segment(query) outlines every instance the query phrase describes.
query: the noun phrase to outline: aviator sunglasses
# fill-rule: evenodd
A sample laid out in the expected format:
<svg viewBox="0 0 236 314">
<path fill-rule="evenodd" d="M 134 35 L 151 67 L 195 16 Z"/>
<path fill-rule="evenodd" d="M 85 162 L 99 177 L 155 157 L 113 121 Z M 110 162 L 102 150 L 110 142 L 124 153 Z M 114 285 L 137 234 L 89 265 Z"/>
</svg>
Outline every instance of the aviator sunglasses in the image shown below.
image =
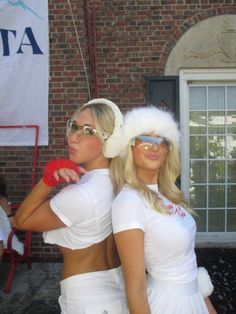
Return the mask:
<svg viewBox="0 0 236 314">
<path fill-rule="evenodd" d="M 167 139 L 163 137 L 155 136 L 141 135 L 134 138 L 131 143 L 132 146 L 140 146 L 146 149 L 153 147 L 153 145 L 158 145 L 156 146 L 163 145 L 164 145 L 168 147 L 169 149 L 170 144 L 168 140 L 167 142 Z"/>
<path fill-rule="evenodd" d="M 76 120 L 71 119 L 67 121 L 67 136 L 76 132 L 78 132 L 78 136 L 79 134 L 83 134 L 85 136 L 96 136 L 101 135 L 103 139 L 106 139 L 107 137 L 107 135 L 104 131 L 102 134 L 97 130 L 95 129 L 91 126 L 87 124 L 83 125 L 82 126 L 77 124 Z"/>
</svg>

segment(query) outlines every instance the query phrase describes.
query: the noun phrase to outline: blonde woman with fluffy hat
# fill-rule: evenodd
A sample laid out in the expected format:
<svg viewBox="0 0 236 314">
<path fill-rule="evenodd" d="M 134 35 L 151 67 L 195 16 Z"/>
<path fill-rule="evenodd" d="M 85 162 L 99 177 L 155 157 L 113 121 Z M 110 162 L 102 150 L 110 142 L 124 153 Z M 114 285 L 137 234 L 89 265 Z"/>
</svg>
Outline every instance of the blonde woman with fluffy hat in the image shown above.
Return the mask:
<svg viewBox="0 0 236 314">
<path fill-rule="evenodd" d="M 216 313 L 208 297 L 212 291 L 212 284 L 206 270 L 197 268 L 196 257 L 194 250 L 196 226 L 191 210 L 189 210 L 182 193 L 174 183 L 180 172 L 179 153 L 179 133 L 178 126 L 171 114 L 151 106 L 135 108 L 125 114 L 123 145 L 121 152 L 121 167 L 124 175 L 116 178 L 116 188 L 120 191 L 113 204 L 112 213 L 113 231 L 123 270 L 125 282 L 125 287 L 130 314 L 199 314 Z"/>
<path fill-rule="evenodd" d="M 111 210 L 114 193 L 110 173 L 112 167 L 113 159 L 120 153 L 120 139 L 123 122 L 123 116 L 119 109 L 112 101 L 105 99 L 93 99 L 76 111 L 67 124 L 67 135 L 69 160 L 54 160 L 48 163 L 44 169 L 43 177 L 23 202 L 17 212 L 15 218 L 16 228 L 43 232 L 44 242 L 57 245 L 63 257 L 63 265 L 61 277 L 61 295 L 59 299 L 62 314 L 83 314 L 104 313 L 123 314 L 127 313 L 124 293 L 119 280 L 120 276 L 119 259 L 116 250 L 112 233 Z M 60 182 L 68 182 L 67 186 L 51 198 L 52 192 Z"/>
</svg>

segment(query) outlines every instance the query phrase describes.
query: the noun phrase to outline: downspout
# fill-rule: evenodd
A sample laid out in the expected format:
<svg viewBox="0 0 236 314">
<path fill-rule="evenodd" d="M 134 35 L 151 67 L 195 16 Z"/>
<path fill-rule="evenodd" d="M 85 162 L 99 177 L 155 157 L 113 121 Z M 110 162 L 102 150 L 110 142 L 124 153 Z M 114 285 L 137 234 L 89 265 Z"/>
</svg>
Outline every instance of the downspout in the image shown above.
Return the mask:
<svg viewBox="0 0 236 314">
<path fill-rule="evenodd" d="M 97 70 L 96 49 L 96 9 L 94 4 L 93 6 L 91 16 L 89 11 L 90 11 L 88 7 L 88 1 L 84 0 L 83 5 L 84 3 L 84 9 L 85 23 L 87 34 L 87 43 L 88 49 L 90 80 L 92 98 L 98 98 L 98 87 Z"/>
</svg>

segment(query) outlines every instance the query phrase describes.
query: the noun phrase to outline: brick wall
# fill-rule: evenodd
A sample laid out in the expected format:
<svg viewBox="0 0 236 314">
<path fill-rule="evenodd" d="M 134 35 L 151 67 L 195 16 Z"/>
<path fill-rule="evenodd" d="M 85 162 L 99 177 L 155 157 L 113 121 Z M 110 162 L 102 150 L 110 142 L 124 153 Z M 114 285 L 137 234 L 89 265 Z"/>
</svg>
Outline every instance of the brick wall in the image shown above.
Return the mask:
<svg viewBox="0 0 236 314">
<path fill-rule="evenodd" d="M 87 70 L 89 76 L 92 70 L 89 60 L 88 43 L 93 49 L 95 59 L 93 65 L 96 71 L 97 83 L 91 87 L 92 96 L 106 97 L 114 101 L 124 110 L 131 106 L 145 103 L 145 76 L 156 75 L 163 75 L 166 62 L 170 52 L 180 38 L 190 27 L 207 18 L 223 14 L 236 14 L 235 0 L 153 0 L 85 1 L 71 0 L 71 4 Z M 50 66 L 49 107 L 49 146 L 39 147 L 36 178 L 40 178 L 42 166 L 50 159 L 66 156 L 65 127 L 65 122 L 78 105 L 88 100 L 88 92 L 84 68 L 74 29 L 69 7 L 67 1 L 49 0 L 49 10 Z M 29 147 L 0 147 L 0 172 L 6 175 L 8 183 L 10 201 L 14 203 L 20 203 L 31 187 L 33 149 Z M 54 260 L 60 258 L 56 248 L 42 243 L 40 233 L 34 233 L 32 247 L 33 259 L 41 259 Z M 95 26 L 96 32 L 93 31 L 93 13 L 95 13 Z M 87 31 L 86 16 L 90 26 L 90 32 Z M 85 15 L 87 5 L 88 11 Z"/>
</svg>

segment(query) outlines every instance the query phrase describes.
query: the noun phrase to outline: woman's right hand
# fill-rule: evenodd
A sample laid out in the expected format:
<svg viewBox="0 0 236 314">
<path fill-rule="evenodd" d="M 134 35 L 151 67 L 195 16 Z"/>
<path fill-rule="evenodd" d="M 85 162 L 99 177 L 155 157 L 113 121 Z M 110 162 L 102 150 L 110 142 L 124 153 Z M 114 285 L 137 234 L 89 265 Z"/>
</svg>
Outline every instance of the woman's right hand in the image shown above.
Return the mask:
<svg viewBox="0 0 236 314">
<path fill-rule="evenodd" d="M 70 182 L 77 182 L 79 179 L 79 173 L 84 173 L 85 171 L 84 169 L 78 166 L 73 162 L 69 160 L 61 159 L 59 160 L 53 160 L 46 164 L 44 168 L 43 178 L 42 178 L 44 183 L 48 186 L 51 187 L 56 187 L 59 183 Z"/>
<path fill-rule="evenodd" d="M 61 169 L 54 171 L 53 175 L 56 181 L 60 182 L 60 179 L 63 179 L 63 181 L 68 182 L 66 183 L 75 182 L 79 182 L 80 178 L 78 172 L 70 168 L 61 168 Z M 81 173 L 83 174 L 87 172 L 84 168 L 80 167 L 78 167 L 80 175 Z"/>
</svg>

